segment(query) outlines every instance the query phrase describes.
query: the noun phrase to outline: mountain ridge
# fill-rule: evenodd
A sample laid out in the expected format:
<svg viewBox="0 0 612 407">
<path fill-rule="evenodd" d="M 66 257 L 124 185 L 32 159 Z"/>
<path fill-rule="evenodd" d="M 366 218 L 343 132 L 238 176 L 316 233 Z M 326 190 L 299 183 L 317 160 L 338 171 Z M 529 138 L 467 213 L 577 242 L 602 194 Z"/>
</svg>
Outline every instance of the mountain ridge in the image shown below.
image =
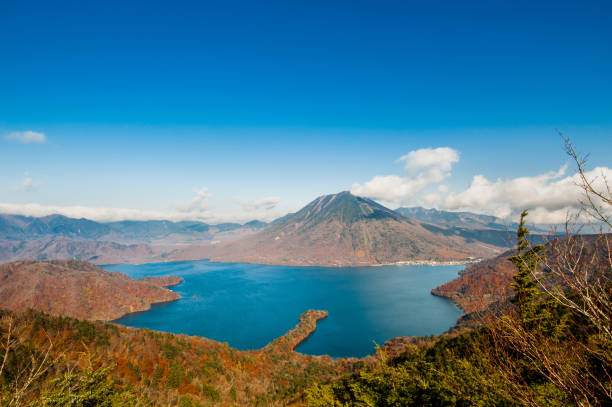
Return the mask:
<svg viewBox="0 0 612 407">
<path fill-rule="evenodd" d="M 182 260 L 210 257 L 212 261 L 300 265 L 348 266 L 385 264 L 398 262 L 447 261 L 471 260 L 475 257 L 488 257 L 499 253 L 505 245 L 500 245 L 501 240 L 491 243 L 476 237 L 468 238 L 461 236 L 460 231 L 423 223 L 404 216 L 370 199 L 356 196 L 347 191 L 320 196 L 293 214 L 289 215 L 254 234 L 213 246 L 194 246 L 169 254 L 169 259 Z"/>
<path fill-rule="evenodd" d="M 123 221 L 103 223 L 54 215 L 39 218 L 0 214 L 0 263 L 24 259 L 45 260 L 75 258 L 99 264 L 139 263 L 210 258 L 214 261 L 238 261 L 252 263 L 287 265 L 350 266 L 402 263 L 471 262 L 476 258 L 491 257 L 513 245 L 515 236 L 500 225 L 492 223 L 496 218 L 467 212 L 448 212 L 418 208 L 400 208 L 394 211 L 370 199 L 353 195 L 349 191 L 319 196 L 296 212 L 290 213 L 271 222 L 251 221 L 244 224 L 228 223 L 213 225 L 192 221 L 173 222 L 165 220 L 141 221 Z M 419 219 L 408 217 L 401 213 L 416 215 Z"/>
<path fill-rule="evenodd" d="M 413 218 L 423 222 L 441 226 L 483 230 L 484 229 L 490 229 L 508 231 L 515 231 L 519 224 L 515 222 L 510 222 L 494 216 L 465 211 L 447 211 L 434 208 L 427 208 L 417 206 L 413 207 L 401 207 L 394 210 L 406 217 Z M 531 231 L 547 233 L 550 229 L 561 225 L 544 225 L 527 224 Z"/>
<path fill-rule="evenodd" d="M 57 214 L 40 217 L 35 217 L 11 214 L 0 214 L 0 240 L 33 240 L 61 235 L 68 238 L 79 240 L 99 240 L 114 241 L 124 243 L 146 243 L 171 236 L 182 236 L 186 238 L 207 239 L 214 239 L 216 234 L 244 229 L 258 230 L 268 225 L 265 221 L 254 220 L 243 224 L 233 223 L 210 224 L 197 221 L 181 221 L 175 222 L 167 220 L 128 220 L 108 222 L 99 222 L 84 218 L 72 218 Z"/>
</svg>

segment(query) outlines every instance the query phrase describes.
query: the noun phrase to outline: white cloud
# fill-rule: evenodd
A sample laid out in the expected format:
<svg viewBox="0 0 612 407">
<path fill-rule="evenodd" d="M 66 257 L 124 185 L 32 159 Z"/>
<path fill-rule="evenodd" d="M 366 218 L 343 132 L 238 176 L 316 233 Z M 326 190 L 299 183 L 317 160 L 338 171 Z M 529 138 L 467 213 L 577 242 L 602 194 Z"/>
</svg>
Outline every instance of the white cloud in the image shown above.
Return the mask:
<svg viewBox="0 0 612 407">
<path fill-rule="evenodd" d="M 435 193 L 430 193 L 432 194 L 426 194 L 423 198 L 423 199 L 429 207 L 432 207 L 437 204 L 440 200 L 441 199 L 440 195 Z"/>
<path fill-rule="evenodd" d="M 207 201 L 212 195 L 207 188 L 202 188 L 196 192 L 196 196 L 188 201 L 182 204 L 177 206 L 177 211 L 185 213 L 205 213 L 209 210 Z"/>
<path fill-rule="evenodd" d="M 239 203 L 245 211 L 256 211 L 263 210 L 268 211 L 273 209 L 277 206 L 280 201 L 280 197 L 267 197 L 245 202 Z"/>
<path fill-rule="evenodd" d="M 171 214 L 161 212 L 121 208 L 111 208 L 76 206 L 60 206 L 42 205 L 34 203 L 26 204 L 20 204 L 0 203 L 0 213 L 13 214 L 38 217 L 57 214 L 73 218 L 85 218 L 97 221 L 144 220 L 160 220 L 165 219 L 182 220 L 171 215 Z"/>
<path fill-rule="evenodd" d="M 448 186 L 446 185 L 439 185 L 437 189 L 439 192 L 443 193 L 447 191 L 448 191 Z"/>
<path fill-rule="evenodd" d="M 285 213 L 267 213 L 267 216 L 255 216 L 251 213 L 233 213 L 229 214 L 213 212 L 212 210 L 187 212 L 176 210 L 165 211 L 145 210 L 111 207 L 65 206 L 42 205 L 36 203 L 22 204 L 0 203 L 0 213 L 39 217 L 58 214 L 72 218 L 84 218 L 100 222 L 107 222 L 127 220 L 145 221 L 150 220 L 191 221 L 200 221 L 214 224 L 228 222 L 235 222 L 242 223 L 256 219 L 268 221 L 279 217 Z"/>
<path fill-rule="evenodd" d="M 267 221 L 274 219 L 284 214 L 272 210 L 281 199 L 277 197 L 271 197 L 255 200 L 248 203 L 251 209 L 229 213 L 215 211 L 209 207 L 209 198 L 213 197 L 206 187 L 196 191 L 195 196 L 186 202 L 175 206 L 168 211 L 156 210 L 146 210 L 112 207 L 66 206 L 44 205 L 35 203 L 23 204 L 0 203 L 0 213 L 14 214 L 26 216 L 38 217 L 57 214 L 73 218 L 84 218 L 102 222 L 129 220 L 145 221 L 150 220 L 160 220 L 181 221 L 185 220 L 206 222 L 213 224 L 227 222 L 235 222 L 242 223 L 256 219 Z"/>
<path fill-rule="evenodd" d="M 33 180 L 27 171 L 24 174 L 24 178 L 21 184 L 21 185 L 13 187 L 12 189 L 13 191 L 17 191 L 30 192 L 38 190 L 39 186 L 39 185 L 35 184 Z"/>
<path fill-rule="evenodd" d="M 398 159 L 406 163 L 406 169 L 412 173 L 414 173 L 422 170 L 447 172 L 451 170 L 452 164 L 459 161 L 459 155 L 457 151 L 451 148 L 445 147 L 435 148 L 437 149 L 427 148 L 412 151 Z"/>
<path fill-rule="evenodd" d="M 428 148 L 412 151 L 397 160 L 403 161 L 407 172 L 406 176 L 392 175 L 382 175 L 376 176 L 363 184 L 354 183 L 351 188 L 351 194 L 398 204 L 407 204 L 428 185 L 438 183 L 448 177 L 453 164 L 459 161 L 459 153 L 454 149 L 447 147 L 441 147 L 436 149 Z"/>
<path fill-rule="evenodd" d="M 577 185 L 580 180 L 578 174 L 570 176 L 565 176 L 566 166 L 557 171 L 552 171 L 532 177 L 523 177 L 491 181 L 482 175 L 474 176 L 469 187 L 465 191 L 447 196 L 443 206 L 447 209 L 475 210 L 490 213 L 503 218 L 510 217 L 514 218 L 524 209 L 530 209 L 530 221 L 536 223 L 561 223 L 565 222 L 567 214 L 577 209 L 583 197 L 583 192 Z M 586 177 L 593 180 L 595 188 L 604 188 L 604 177 L 612 181 L 612 170 L 606 167 L 598 167 L 586 173 Z"/>
<path fill-rule="evenodd" d="M 45 134 L 40 132 L 36 132 L 31 130 L 24 131 L 19 131 L 8 133 L 5 137 L 6 140 L 11 141 L 18 142 L 23 144 L 44 143 L 47 141 Z"/>
<path fill-rule="evenodd" d="M 196 196 L 184 203 L 176 206 L 173 210 L 166 211 L 146 210 L 111 207 L 93 207 L 76 205 L 67 206 L 42 205 L 37 203 L 21 204 L 0 203 L 0 213 L 16 214 L 20 215 L 38 217 L 57 214 L 73 218 L 84 218 L 101 222 L 129 220 L 168 220 L 175 221 L 190 220 L 210 222 L 225 221 L 225 219 L 217 219 L 208 208 L 207 201 L 211 196 L 206 187 L 196 191 Z"/>
</svg>

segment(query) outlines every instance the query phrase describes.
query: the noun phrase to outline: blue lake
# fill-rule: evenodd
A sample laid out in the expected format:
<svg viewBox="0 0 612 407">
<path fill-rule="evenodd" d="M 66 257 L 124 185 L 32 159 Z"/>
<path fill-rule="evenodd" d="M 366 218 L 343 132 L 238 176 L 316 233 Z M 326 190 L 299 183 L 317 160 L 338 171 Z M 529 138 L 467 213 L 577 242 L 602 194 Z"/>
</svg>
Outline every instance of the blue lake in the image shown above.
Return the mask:
<svg viewBox="0 0 612 407">
<path fill-rule="evenodd" d="M 272 266 L 225 263 L 212 263 L 208 261 L 185 262 L 132 265 L 108 265 L 105 269 L 123 272 L 135 278 L 150 276 L 177 275 L 184 278 L 184 282 L 171 288 L 183 297 L 179 301 L 153 306 L 150 311 L 127 315 L 116 322 L 124 325 L 168 332 L 202 336 L 223 342 L 241 350 L 261 348 L 299 323 L 299 315 L 309 309 L 329 310 L 329 316 L 318 323 L 316 331 L 295 350 L 314 355 L 327 354 L 333 357 L 361 357 L 373 352 L 375 342 L 381 345 L 394 336 L 420 336 L 442 333 L 454 324 L 462 312 L 448 300 L 430 295 L 430 289 L 455 277 L 464 266 L 397 266 L 334 268 L 316 267 Z"/>
</svg>

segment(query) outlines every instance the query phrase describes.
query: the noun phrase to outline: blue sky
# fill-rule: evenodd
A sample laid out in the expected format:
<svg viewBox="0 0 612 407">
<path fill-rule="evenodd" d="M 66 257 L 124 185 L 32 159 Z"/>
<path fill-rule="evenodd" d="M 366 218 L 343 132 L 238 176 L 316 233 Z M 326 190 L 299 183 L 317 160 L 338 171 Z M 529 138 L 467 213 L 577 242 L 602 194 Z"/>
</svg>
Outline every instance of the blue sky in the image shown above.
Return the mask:
<svg viewBox="0 0 612 407">
<path fill-rule="evenodd" d="M 548 187 L 572 174 L 571 167 L 557 177 L 540 184 L 536 176 L 558 170 L 567 162 L 556 127 L 590 155 L 591 166 L 612 167 L 612 5 L 608 2 L 523 2 L 522 1 L 442 2 L 58 2 L 3 1 L 0 5 L 0 210 L 38 214 L 54 209 L 77 215 L 82 213 L 65 207 L 120 208 L 148 212 L 130 217 L 189 216 L 211 221 L 269 218 L 297 209 L 318 195 L 350 189 L 364 193 L 391 206 L 419 204 L 500 214 L 515 213 L 520 204 L 539 205 L 544 210 L 557 211 L 562 203 L 519 200 L 508 207 L 497 201 L 477 202 L 467 195 L 476 174 L 493 183 L 488 190 L 508 188 L 518 176 Z M 456 150 L 459 158 L 447 166 L 439 163 L 407 171 L 408 161 L 397 160 L 412 151 L 440 147 Z M 44 142 L 21 143 L 25 131 L 44 134 Z M 377 176 L 397 176 L 395 184 L 374 185 Z M 415 177 L 424 180 L 423 186 L 401 192 Z M 431 169 L 444 170 L 431 178 Z M 529 194 L 529 190 L 516 190 L 516 194 Z"/>
</svg>

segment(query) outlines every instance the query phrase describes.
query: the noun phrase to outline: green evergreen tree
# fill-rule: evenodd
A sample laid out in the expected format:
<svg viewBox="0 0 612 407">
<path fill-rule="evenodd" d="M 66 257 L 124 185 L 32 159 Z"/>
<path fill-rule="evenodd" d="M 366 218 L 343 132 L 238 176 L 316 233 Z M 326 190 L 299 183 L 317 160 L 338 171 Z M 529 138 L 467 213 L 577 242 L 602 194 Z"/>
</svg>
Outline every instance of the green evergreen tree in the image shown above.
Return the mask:
<svg viewBox="0 0 612 407">
<path fill-rule="evenodd" d="M 508 259 L 516 266 L 518 270 L 517 274 L 513 276 L 514 282 L 510 287 L 515 291 L 515 295 L 511 300 L 515 305 L 519 314 L 519 318 L 523 324 L 529 324 L 542 318 L 542 294 L 538 287 L 539 282 L 534 276 L 538 268 L 539 263 L 546 257 L 543 252 L 544 246 L 540 245 L 532 246 L 528 238 L 530 232 L 525 226 L 525 219 L 529 212 L 525 210 L 521 214 L 520 223 L 517 232 L 517 254 Z"/>
<path fill-rule="evenodd" d="M 538 329 L 550 338 L 559 339 L 565 334 L 568 320 L 570 316 L 569 310 L 553 298 L 549 296 L 545 296 L 539 287 L 541 279 L 546 277 L 536 278 L 535 276 L 541 261 L 545 260 L 544 245 L 532 246 L 528 238 L 530 232 L 525 226 L 525 219 L 529 212 L 525 210 L 521 214 L 520 224 L 517 233 L 517 254 L 508 258 L 517 268 L 518 272 L 513 277 L 514 282 L 510 287 L 515 291 L 515 295 L 511 300 L 516 306 L 519 316 L 519 320 L 524 327 L 530 329 Z"/>
</svg>

